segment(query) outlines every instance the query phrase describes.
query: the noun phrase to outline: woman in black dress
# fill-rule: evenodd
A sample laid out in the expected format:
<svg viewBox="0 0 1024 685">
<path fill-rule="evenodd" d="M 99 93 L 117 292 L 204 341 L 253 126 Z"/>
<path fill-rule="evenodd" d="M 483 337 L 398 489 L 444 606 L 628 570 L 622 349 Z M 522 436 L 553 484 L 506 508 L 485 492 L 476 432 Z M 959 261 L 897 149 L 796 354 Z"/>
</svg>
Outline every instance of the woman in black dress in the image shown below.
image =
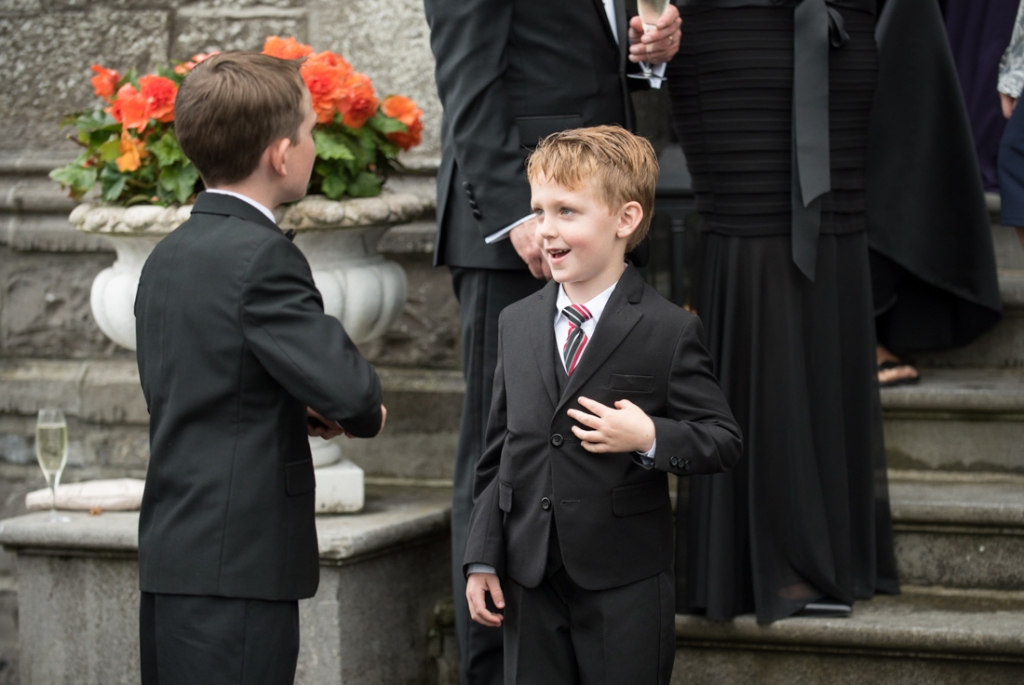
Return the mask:
<svg viewBox="0 0 1024 685">
<path fill-rule="evenodd" d="M 878 591 L 898 593 L 876 371 L 874 317 L 864 218 L 864 170 L 867 122 L 874 91 L 877 65 L 873 1 L 693 0 L 683 10 L 681 50 L 667 71 L 674 121 L 688 160 L 702 222 L 703 254 L 696 301 L 719 378 L 744 433 L 745 458 L 729 473 L 681 480 L 677 547 L 680 609 L 722 620 L 753 610 L 762 624 L 802 612 L 809 604 L 849 605 Z"/>
</svg>

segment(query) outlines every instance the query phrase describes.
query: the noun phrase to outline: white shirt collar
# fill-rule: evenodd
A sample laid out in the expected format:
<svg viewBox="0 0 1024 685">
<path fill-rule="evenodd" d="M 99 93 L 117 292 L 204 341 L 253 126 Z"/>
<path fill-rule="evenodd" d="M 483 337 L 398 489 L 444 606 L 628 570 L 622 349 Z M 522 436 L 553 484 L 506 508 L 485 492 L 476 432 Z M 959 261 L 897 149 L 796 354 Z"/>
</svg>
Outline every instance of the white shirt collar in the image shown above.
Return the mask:
<svg viewBox="0 0 1024 685">
<path fill-rule="evenodd" d="M 603 0 L 603 4 L 614 38 L 618 44 L 619 40 L 617 30 L 617 21 L 614 0 Z"/>
<path fill-rule="evenodd" d="M 600 318 L 618 282 L 617 280 L 613 285 L 587 302 L 582 304 L 589 310 L 592 316 L 592 320 L 594 327 Z M 557 311 L 556 318 L 556 323 L 559 317 L 564 316 L 562 310 L 569 305 L 573 304 L 565 292 L 563 285 L 559 285 L 558 295 L 556 302 Z"/>
<path fill-rule="evenodd" d="M 220 189 L 206 189 L 205 192 L 230 196 L 245 202 L 262 212 L 268 219 L 276 225 L 277 221 L 272 211 L 265 206 L 251 198 L 242 194 L 232 191 Z"/>
</svg>

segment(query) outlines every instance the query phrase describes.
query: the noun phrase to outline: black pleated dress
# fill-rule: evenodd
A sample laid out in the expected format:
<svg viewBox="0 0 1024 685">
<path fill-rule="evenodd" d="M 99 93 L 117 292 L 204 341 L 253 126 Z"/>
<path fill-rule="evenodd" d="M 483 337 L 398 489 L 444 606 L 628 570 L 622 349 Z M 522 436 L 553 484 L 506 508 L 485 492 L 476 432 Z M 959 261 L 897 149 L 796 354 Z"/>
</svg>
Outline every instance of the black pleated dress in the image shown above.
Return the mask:
<svg viewBox="0 0 1024 685">
<path fill-rule="evenodd" d="M 872 14 L 841 9 L 849 42 L 830 52 L 830 135 L 832 191 L 824 197 L 815 281 L 808 280 L 792 262 L 790 232 L 791 107 L 793 76 L 793 8 L 784 6 L 723 9 L 685 7 L 681 50 L 667 71 L 675 124 L 687 156 L 702 222 L 702 260 L 695 301 L 723 390 L 744 433 L 744 457 L 730 473 L 687 478 L 680 482 L 677 559 L 679 609 L 723 620 L 754 611 L 762 624 L 792 615 L 821 595 L 847 603 L 881 592 L 898 593 L 876 372 L 874 317 L 864 215 L 864 168 L 868 117 L 875 87 L 877 60 Z"/>
</svg>

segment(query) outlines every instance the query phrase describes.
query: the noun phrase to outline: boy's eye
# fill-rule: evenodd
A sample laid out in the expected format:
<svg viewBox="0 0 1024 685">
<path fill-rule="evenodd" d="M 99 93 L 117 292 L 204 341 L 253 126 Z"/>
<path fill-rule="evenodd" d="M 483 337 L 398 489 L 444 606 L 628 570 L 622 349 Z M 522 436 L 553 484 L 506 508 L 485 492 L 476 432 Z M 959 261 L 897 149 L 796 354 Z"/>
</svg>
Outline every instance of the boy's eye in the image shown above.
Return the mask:
<svg viewBox="0 0 1024 685">
<path fill-rule="evenodd" d="M 537 209 L 533 210 L 533 212 L 536 217 L 539 218 L 543 216 L 543 210 L 541 209 Z"/>
<path fill-rule="evenodd" d="M 566 207 L 564 207 L 560 209 L 560 213 L 563 215 L 568 215 L 574 212 L 574 210 L 570 208 Z"/>
</svg>

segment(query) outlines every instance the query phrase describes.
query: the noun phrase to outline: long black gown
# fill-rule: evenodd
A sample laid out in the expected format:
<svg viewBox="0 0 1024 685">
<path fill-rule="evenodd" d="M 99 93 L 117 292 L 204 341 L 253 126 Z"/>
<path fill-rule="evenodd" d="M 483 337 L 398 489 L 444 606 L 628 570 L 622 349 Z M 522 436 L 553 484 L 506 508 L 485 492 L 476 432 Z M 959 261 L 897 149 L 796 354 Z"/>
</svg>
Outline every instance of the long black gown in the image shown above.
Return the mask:
<svg viewBox="0 0 1024 685">
<path fill-rule="evenodd" d="M 824 198 L 813 283 L 792 262 L 790 232 L 791 135 L 793 78 L 793 3 L 788 6 L 730 8 L 685 7 L 680 53 L 668 68 L 674 122 L 687 156 L 702 222 L 703 256 L 695 301 L 720 381 L 744 435 L 744 457 L 731 473 L 681 480 L 678 513 L 677 575 L 679 609 L 723 620 L 754 610 L 761 624 L 791 615 L 822 594 L 849 604 L 880 591 L 898 593 L 875 362 L 875 334 L 864 217 L 864 171 L 866 132 L 877 69 L 873 14 L 840 8 L 849 42 L 829 53 L 829 123 L 832 189 Z"/>
</svg>

